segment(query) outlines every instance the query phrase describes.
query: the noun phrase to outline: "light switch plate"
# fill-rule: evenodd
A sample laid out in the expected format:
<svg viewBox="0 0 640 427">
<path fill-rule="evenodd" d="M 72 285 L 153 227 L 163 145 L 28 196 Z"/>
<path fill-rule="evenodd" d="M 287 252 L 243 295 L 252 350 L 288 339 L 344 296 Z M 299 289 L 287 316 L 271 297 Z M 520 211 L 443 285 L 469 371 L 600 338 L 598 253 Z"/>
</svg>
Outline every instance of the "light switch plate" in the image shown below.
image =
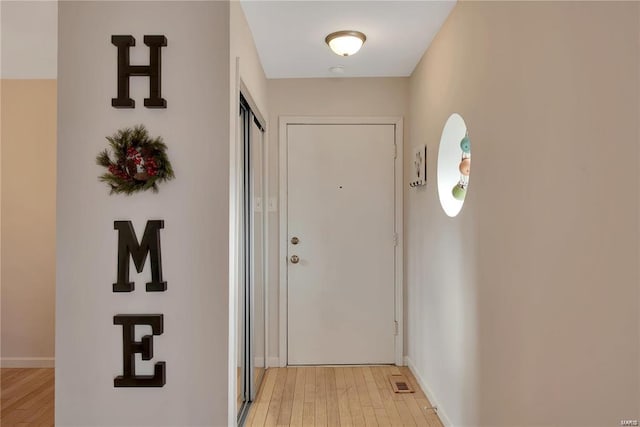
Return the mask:
<svg viewBox="0 0 640 427">
<path fill-rule="evenodd" d="M 278 208 L 277 198 L 273 197 L 270 197 L 268 200 L 268 211 L 271 212 L 277 212 Z"/>
<path fill-rule="evenodd" d="M 254 211 L 257 212 L 262 212 L 263 210 L 263 201 L 262 197 L 255 197 L 254 200 Z"/>
</svg>

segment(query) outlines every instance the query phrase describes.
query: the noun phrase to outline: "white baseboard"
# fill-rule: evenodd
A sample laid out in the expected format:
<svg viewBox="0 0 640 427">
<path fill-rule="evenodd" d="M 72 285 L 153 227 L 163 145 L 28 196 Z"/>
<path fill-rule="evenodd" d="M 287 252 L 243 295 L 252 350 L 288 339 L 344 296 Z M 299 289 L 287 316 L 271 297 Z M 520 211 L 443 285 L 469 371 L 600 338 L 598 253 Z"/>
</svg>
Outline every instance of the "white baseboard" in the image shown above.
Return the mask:
<svg viewBox="0 0 640 427">
<path fill-rule="evenodd" d="M 417 381 L 420 386 L 426 395 L 432 406 L 437 407 L 437 412 L 438 416 L 445 427 L 454 427 L 450 419 L 447 415 L 445 410 L 435 396 L 422 377 L 418 372 L 415 366 L 409 357 L 405 356 L 405 363 L 413 374 Z"/>
<path fill-rule="evenodd" d="M 0 367 L 5 368 L 54 368 L 55 364 L 55 358 L 51 357 L 4 357 L 0 359 Z"/>
<path fill-rule="evenodd" d="M 279 367 L 280 365 L 280 361 L 279 357 L 270 357 L 268 358 L 267 359 L 267 367 Z"/>
</svg>

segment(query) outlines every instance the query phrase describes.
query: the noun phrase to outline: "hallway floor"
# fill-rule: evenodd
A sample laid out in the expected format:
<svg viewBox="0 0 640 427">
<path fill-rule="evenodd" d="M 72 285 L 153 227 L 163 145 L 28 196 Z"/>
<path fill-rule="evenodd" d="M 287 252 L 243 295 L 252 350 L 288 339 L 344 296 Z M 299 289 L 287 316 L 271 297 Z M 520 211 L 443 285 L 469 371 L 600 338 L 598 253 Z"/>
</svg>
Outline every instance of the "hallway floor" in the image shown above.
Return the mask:
<svg viewBox="0 0 640 427">
<path fill-rule="evenodd" d="M 418 426 L 443 427 L 436 413 L 430 409 L 431 405 L 408 368 L 393 366 L 345 366 L 343 367 L 305 367 L 271 368 L 267 370 L 261 389 L 247 416 L 245 426 L 325 426 L 329 427 L 346 426 Z M 416 393 L 393 393 L 388 376 L 393 374 L 403 374 L 407 379 Z"/>
<path fill-rule="evenodd" d="M 0 425 L 4 427 L 22 426 L 54 426 L 54 368 L 2 368 L 0 372 L 1 394 Z"/>
<path fill-rule="evenodd" d="M 329 427 L 346 426 L 416 426 L 443 427 L 435 411 L 425 409 L 431 405 L 408 368 L 392 366 L 374 366 L 346 367 L 297 367 L 268 369 L 256 401 L 250 409 L 245 426 L 325 426 Z M 54 426 L 54 369 L 1 369 L 1 408 L 0 423 L 3 427 L 16 426 Z M 403 374 L 416 393 L 393 394 L 388 377 L 393 374 Z"/>
</svg>

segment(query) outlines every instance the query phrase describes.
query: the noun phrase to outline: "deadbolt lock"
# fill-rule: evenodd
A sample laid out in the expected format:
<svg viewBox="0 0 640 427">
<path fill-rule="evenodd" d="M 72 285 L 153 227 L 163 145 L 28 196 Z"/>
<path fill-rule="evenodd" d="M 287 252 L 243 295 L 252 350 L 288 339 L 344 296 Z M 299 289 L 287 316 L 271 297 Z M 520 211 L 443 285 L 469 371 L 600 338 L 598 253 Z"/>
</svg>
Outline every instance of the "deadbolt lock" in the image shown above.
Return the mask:
<svg viewBox="0 0 640 427">
<path fill-rule="evenodd" d="M 297 237 L 293 237 L 291 238 L 291 242 L 294 246 L 295 245 L 299 243 L 299 239 Z"/>
<path fill-rule="evenodd" d="M 299 257 L 296 255 L 292 255 L 290 258 L 291 263 L 296 264 L 299 262 Z"/>
</svg>

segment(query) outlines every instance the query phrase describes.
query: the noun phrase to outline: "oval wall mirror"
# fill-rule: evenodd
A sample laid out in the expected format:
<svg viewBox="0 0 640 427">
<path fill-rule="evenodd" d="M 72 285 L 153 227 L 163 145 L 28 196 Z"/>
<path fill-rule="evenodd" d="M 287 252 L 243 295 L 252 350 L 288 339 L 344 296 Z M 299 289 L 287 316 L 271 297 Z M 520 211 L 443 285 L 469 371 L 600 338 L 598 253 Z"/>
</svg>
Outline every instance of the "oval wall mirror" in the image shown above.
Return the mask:
<svg viewBox="0 0 640 427">
<path fill-rule="evenodd" d="M 448 118 L 443 129 L 439 147 L 437 166 L 437 175 L 438 193 L 441 205 L 445 213 L 450 217 L 456 217 L 462 208 L 468 190 L 471 161 L 471 144 L 464 119 L 459 114 L 455 113 Z"/>
</svg>

